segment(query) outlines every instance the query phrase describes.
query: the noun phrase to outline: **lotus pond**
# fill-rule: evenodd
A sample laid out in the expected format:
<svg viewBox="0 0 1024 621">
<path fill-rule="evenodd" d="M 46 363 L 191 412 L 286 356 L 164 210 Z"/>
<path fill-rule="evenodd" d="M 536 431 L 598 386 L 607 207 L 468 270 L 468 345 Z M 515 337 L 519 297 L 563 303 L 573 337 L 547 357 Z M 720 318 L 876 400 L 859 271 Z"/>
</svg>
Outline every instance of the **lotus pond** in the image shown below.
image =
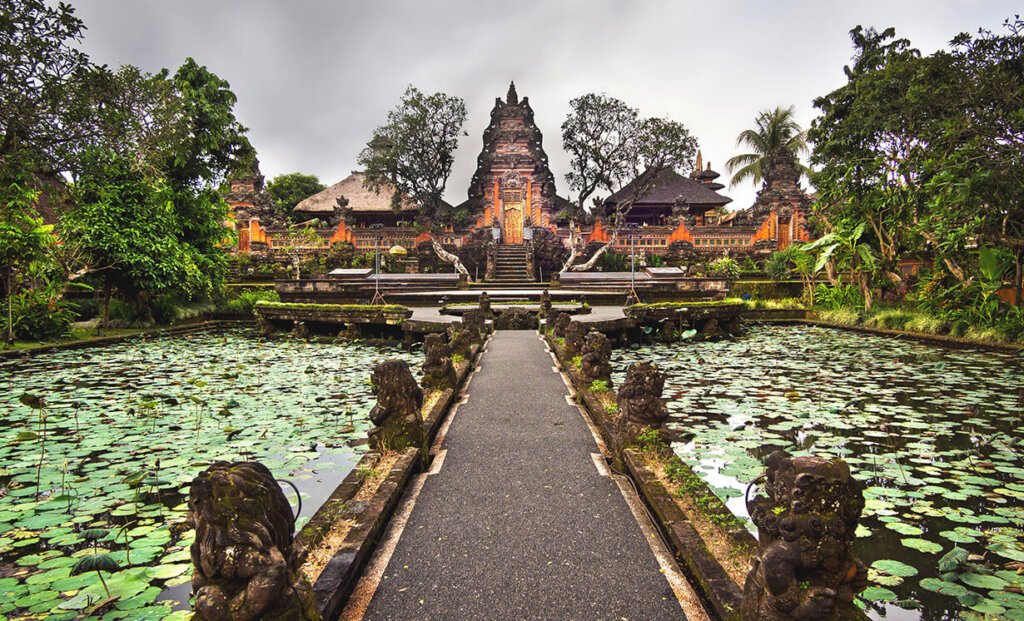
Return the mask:
<svg viewBox="0 0 1024 621">
<path fill-rule="evenodd" d="M 976 350 L 945 349 L 916 342 L 809 326 L 753 326 L 745 337 L 728 341 L 643 346 L 614 352 L 615 380 L 621 382 L 628 363 L 648 359 L 667 372 L 666 394 L 672 416 L 669 426 L 681 434 L 673 448 L 739 517 L 747 517 L 742 495 L 747 485 L 762 472 L 762 459 L 775 449 L 784 449 L 795 455 L 813 454 L 845 459 L 865 486 L 866 505 L 855 548 L 870 569 L 871 586 L 862 595 L 862 603 L 873 618 L 916 620 L 991 618 L 1024 619 L 1024 442 L 1021 424 L 1024 410 L 1024 356 Z"/>
<path fill-rule="evenodd" d="M 368 379 L 374 363 L 396 356 L 418 366 L 421 356 L 392 347 L 345 343 L 317 344 L 288 340 L 260 343 L 254 329 L 235 328 L 129 341 L 100 348 L 60 351 L 25 360 L 0 362 L 0 619 L 72 619 L 108 596 L 96 571 L 76 572 L 83 558 L 95 556 L 118 566 L 105 576 L 106 589 L 117 599 L 102 619 L 177 619 L 190 591 L 189 547 L 195 534 L 184 525 L 189 482 L 212 461 L 257 459 L 297 487 L 303 500 L 298 527 L 318 508 L 364 452 L 372 398 Z M 298 500 L 292 491 L 288 498 L 297 508 Z"/>
</svg>

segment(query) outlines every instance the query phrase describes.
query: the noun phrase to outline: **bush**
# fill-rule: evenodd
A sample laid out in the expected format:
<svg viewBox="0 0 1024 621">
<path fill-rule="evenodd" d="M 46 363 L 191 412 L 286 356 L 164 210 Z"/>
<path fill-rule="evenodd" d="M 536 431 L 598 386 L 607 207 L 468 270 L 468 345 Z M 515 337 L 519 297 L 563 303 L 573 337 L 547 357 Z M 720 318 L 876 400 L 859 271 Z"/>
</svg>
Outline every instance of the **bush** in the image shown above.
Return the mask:
<svg viewBox="0 0 1024 621">
<path fill-rule="evenodd" d="M 23 292 L 3 301 L 3 316 L 0 321 L 5 337 L 12 324 L 15 338 L 21 340 L 44 341 L 55 340 L 68 335 L 71 322 L 74 316 L 69 303 L 62 299 L 55 300 L 44 291 L 36 290 Z M 8 300 L 11 304 L 11 321 L 8 325 L 7 307 Z"/>
<path fill-rule="evenodd" d="M 279 302 L 280 298 L 276 290 L 270 289 L 247 289 L 240 292 L 237 297 L 228 300 L 217 309 L 223 312 L 234 313 L 249 316 L 253 315 L 255 306 L 259 301 L 275 302 Z"/>
<path fill-rule="evenodd" d="M 836 310 L 841 308 L 862 309 L 864 305 L 864 299 L 858 288 L 851 284 L 840 284 L 832 286 L 821 283 L 815 287 L 813 295 L 814 304 L 826 310 Z"/>
<path fill-rule="evenodd" d="M 740 266 L 735 260 L 729 257 L 722 257 L 708 264 L 707 271 L 708 275 L 713 276 L 726 277 L 735 279 L 740 275 Z"/>
<path fill-rule="evenodd" d="M 819 318 L 823 321 L 840 325 L 851 326 L 856 325 L 860 322 L 860 317 L 857 311 L 850 309 L 839 309 L 835 310 L 827 310 L 819 312 Z"/>
<path fill-rule="evenodd" d="M 774 281 L 782 281 L 791 279 L 791 267 L 789 258 L 785 253 L 777 251 L 773 253 L 765 263 L 765 271 L 769 278 Z"/>
</svg>

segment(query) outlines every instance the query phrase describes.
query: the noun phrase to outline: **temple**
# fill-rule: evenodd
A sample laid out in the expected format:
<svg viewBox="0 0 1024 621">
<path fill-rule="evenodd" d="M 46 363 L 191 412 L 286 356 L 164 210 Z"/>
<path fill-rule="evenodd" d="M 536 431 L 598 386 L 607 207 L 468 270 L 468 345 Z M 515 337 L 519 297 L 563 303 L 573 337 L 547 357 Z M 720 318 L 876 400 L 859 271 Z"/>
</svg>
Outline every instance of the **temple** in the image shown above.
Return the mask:
<svg viewBox="0 0 1024 621">
<path fill-rule="evenodd" d="M 617 236 L 612 250 L 626 253 L 638 251 L 700 261 L 714 255 L 763 256 L 796 242 L 811 240 L 805 219 L 811 199 L 799 184 L 801 174 L 792 156 L 776 155 L 752 206 L 731 212 L 727 207 L 733 200 L 719 193 L 724 187 L 699 151 L 691 175 L 668 169 L 660 174 L 651 190 L 637 200 L 623 218 L 629 230 Z M 496 98 L 465 201 L 454 208 L 467 215 L 464 226 L 446 231 L 441 244 L 457 253 L 475 243 L 496 242 L 510 252 L 519 247 L 526 253 L 537 235 L 568 247 L 570 235 L 568 218 L 569 202 L 558 193 L 528 97 L 519 97 L 513 82 L 504 99 Z M 294 210 L 302 223 L 315 228 L 321 240 L 305 241 L 308 245 L 326 247 L 343 242 L 363 251 L 398 246 L 414 251 L 431 238 L 416 225 L 419 208 L 406 198 L 396 212 L 391 205 L 391 191 L 376 192 L 366 187 L 364 173 L 355 170 L 348 177 L 298 204 Z M 251 175 L 233 180 L 227 198 L 238 235 L 238 252 L 273 252 L 274 247 L 294 243 L 293 231 L 274 213 L 273 204 L 262 191 L 263 179 L 257 168 Z M 579 232 L 589 245 L 612 241 L 611 225 L 617 204 L 631 192 L 632 182 L 606 198 L 601 209 L 588 215 Z"/>
</svg>

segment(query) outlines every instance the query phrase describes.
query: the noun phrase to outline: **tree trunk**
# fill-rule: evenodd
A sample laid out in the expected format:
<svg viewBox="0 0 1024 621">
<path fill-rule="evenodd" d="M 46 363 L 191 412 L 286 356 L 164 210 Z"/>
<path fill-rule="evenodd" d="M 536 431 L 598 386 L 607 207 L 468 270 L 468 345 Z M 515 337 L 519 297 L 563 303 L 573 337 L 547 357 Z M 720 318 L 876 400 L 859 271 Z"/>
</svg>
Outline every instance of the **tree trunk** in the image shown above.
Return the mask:
<svg viewBox="0 0 1024 621">
<path fill-rule="evenodd" d="M 1015 305 L 1020 306 L 1022 303 L 1022 288 L 1024 288 L 1024 247 L 1017 247 L 1015 254 L 1015 280 L 1014 278 L 1015 294 L 1014 298 L 1015 302 Z"/>
<path fill-rule="evenodd" d="M 865 302 L 865 311 L 870 311 L 873 304 L 873 298 L 869 280 L 866 274 L 861 273 L 857 275 L 857 281 L 861 292 Z"/>
<path fill-rule="evenodd" d="M 13 277 L 14 270 L 7 270 L 7 342 L 14 345 L 14 313 L 12 309 L 12 305 L 14 302 L 14 294 L 13 289 L 14 285 L 12 275 Z M 1018 258 L 1020 255 L 1018 252 Z"/>
<path fill-rule="evenodd" d="M 455 268 L 459 274 L 469 279 L 470 275 L 458 256 L 445 250 L 442 246 L 437 237 L 432 234 L 431 237 L 431 241 L 433 249 L 439 258 L 455 266 Z"/>
<path fill-rule="evenodd" d="M 112 291 L 112 287 L 110 281 L 105 279 L 103 292 L 104 298 L 104 305 L 102 323 L 102 328 L 104 332 L 109 329 L 109 314 Z"/>
</svg>

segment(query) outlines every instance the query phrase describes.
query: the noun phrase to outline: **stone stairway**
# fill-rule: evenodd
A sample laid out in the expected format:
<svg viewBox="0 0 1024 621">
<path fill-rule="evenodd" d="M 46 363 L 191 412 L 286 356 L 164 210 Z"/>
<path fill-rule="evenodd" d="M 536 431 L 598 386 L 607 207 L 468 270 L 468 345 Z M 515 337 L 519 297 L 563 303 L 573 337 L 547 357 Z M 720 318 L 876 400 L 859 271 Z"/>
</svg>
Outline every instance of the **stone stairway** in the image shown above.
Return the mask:
<svg viewBox="0 0 1024 621">
<path fill-rule="evenodd" d="M 487 283 L 494 285 L 516 287 L 534 285 L 534 276 L 527 271 L 527 250 L 525 245 L 498 245 L 496 252 L 496 262 L 495 277 Z"/>
</svg>

